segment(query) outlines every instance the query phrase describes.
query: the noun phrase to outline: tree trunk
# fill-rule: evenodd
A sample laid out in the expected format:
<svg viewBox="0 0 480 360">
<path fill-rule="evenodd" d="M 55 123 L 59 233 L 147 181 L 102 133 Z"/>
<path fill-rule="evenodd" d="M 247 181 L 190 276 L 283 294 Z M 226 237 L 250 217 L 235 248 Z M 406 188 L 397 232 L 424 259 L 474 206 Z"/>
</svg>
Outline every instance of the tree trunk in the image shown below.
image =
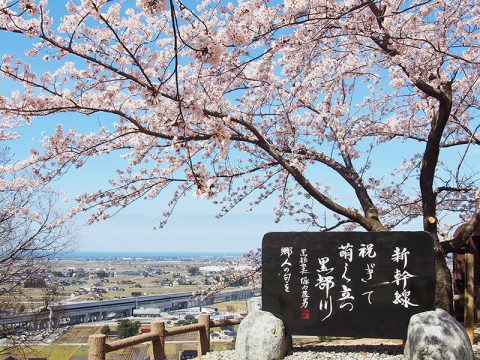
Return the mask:
<svg viewBox="0 0 480 360">
<path fill-rule="evenodd" d="M 447 266 L 445 254 L 441 246 L 437 235 L 433 233 L 434 244 L 433 248 L 434 252 L 436 283 L 435 290 L 435 307 L 440 308 L 452 314 L 453 309 L 452 278 L 451 272 Z"/>
</svg>

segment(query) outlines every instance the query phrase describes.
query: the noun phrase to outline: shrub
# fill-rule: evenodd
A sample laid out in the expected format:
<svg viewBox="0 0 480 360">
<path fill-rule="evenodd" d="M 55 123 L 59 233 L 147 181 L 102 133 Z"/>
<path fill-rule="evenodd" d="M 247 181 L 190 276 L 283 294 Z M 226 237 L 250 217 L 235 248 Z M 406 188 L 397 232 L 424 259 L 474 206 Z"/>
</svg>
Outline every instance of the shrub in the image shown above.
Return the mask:
<svg viewBox="0 0 480 360">
<path fill-rule="evenodd" d="M 118 325 L 117 328 L 117 332 L 120 338 L 125 338 L 133 336 L 138 334 L 139 329 L 141 325 L 140 322 L 136 321 L 134 322 L 130 320 L 121 320 Z"/>
</svg>

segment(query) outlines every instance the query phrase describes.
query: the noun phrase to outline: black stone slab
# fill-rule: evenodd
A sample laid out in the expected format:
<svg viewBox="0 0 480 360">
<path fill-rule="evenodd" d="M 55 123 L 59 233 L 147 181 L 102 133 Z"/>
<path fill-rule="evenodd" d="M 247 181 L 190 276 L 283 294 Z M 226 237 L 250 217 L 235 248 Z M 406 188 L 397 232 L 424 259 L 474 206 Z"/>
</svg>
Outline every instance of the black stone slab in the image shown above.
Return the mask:
<svg viewBox="0 0 480 360">
<path fill-rule="evenodd" d="M 431 236 L 424 232 L 332 232 L 326 233 L 291 232 L 287 233 L 269 233 L 264 236 L 262 246 L 262 308 L 274 314 L 283 320 L 289 333 L 293 335 L 301 335 L 391 338 L 405 338 L 410 317 L 417 313 L 434 309 L 434 290 L 435 286 L 434 261 Z M 351 244 L 352 252 L 351 263 L 347 252 L 340 256 L 341 246 L 348 248 L 347 244 Z M 401 253 L 406 249 L 406 263 Z M 365 249 L 372 245 L 370 252 Z M 330 260 L 325 262 L 324 257 Z"/>
</svg>

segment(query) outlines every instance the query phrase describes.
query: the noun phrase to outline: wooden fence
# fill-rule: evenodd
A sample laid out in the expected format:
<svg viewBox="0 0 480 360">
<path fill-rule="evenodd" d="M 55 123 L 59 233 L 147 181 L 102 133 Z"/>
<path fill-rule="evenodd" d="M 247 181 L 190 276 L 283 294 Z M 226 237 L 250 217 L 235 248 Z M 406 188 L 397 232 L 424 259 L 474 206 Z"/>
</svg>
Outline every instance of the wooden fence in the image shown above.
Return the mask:
<svg viewBox="0 0 480 360">
<path fill-rule="evenodd" d="M 100 334 L 91 335 L 88 342 L 89 346 L 88 360 L 105 360 L 107 353 L 148 342 L 152 342 L 150 357 L 151 360 L 165 360 L 165 341 L 167 337 L 192 332 L 198 331 L 199 335 L 198 350 L 198 354 L 205 355 L 210 349 L 210 328 L 226 325 L 239 325 L 242 319 L 211 321 L 209 315 L 199 315 L 198 323 L 194 324 L 170 328 L 166 328 L 164 322 L 156 322 L 151 324 L 151 332 L 107 343 L 106 340 L 106 335 Z"/>
</svg>

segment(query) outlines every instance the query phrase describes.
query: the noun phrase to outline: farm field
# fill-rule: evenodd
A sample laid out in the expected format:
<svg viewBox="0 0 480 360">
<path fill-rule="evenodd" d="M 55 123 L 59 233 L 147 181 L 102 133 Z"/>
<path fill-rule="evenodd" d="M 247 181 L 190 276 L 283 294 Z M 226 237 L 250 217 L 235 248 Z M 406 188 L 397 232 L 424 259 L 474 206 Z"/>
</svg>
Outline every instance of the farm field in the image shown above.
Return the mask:
<svg viewBox="0 0 480 360">
<path fill-rule="evenodd" d="M 214 305 L 214 306 L 218 311 L 223 312 L 238 312 L 236 311 L 246 312 L 247 310 L 247 305 L 246 301 L 232 301 L 228 302 L 220 303 Z"/>
<path fill-rule="evenodd" d="M 125 290 L 123 291 L 109 291 L 101 295 L 104 300 L 110 300 L 115 298 L 130 297 L 132 296 L 131 292 L 139 292 L 143 295 L 153 295 L 183 292 L 190 292 L 198 290 L 200 288 L 195 285 L 187 285 L 167 287 L 163 287 L 153 282 L 154 279 L 143 278 L 141 279 L 132 279 L 138 282 L 143 288 L 136 288 L 129 286 L 113 284 L 112 285 L 122 286 Z M 92 294 L 86 294 L 75 298 L 75 301 L 83 301 L 98 300 L 93 297 Z M 62 292 L 72 292 L 78 288 L 78 286 L 69 286 L 63 288 Z M 71 300 L 67 297 L 64 297 L 64 300 Z"/>
<path fill-rule="evenodd" d="M 146 359 L 149 355 L 150 347 L 149 345 L 138 345 L 140 346 L 135 346 L 109 353 L 106 356 L 106 360 L 142 360 Z"/>
<path fill-rule="evenodd" d="M 101 326 L 75 326 L 71 328 L 54 343 L 57 344 L 84 344 L 88 343 L 88 337 L 93 334 L 100 333 Z"/>
<path fill-rule="evenodd" d="M 114 298 L 129 297 L 134 293 L 145 295 L 161 294 L 179 292 L 191 292 L 209 287 L 203 283 L 206 278 L 212 279 L 220 275 L 216 273 L 210 274 L 189 273 L 189 269 L 194 268 L 198 269 L 203 266 L 210 265 L 225 265 L 225 260 L 205 259 L 199 258 L 193 259 L 171 260 L 146 259 L 142 261 L 135 259 L 128 260 L 122 259 L 77 260 L 73 259 L 59 261 L 54 267 L 56 274 L 70 274 L 70 277 L 60 277 L 56 280 L 65 282 L 59 285 L 58 291 L 62 300 L 72 302 L 104 299 L 109 300 Z M 107 291 L 100 294 L 88 293 L 73 294 L 80 289 L 89 289 L 93 286 L 99 286 Z M 95 275 L 102 271 L 109 276 L 99 277 Z M 188 281 L 185 283 L 176 283 L 179 278 Z M 164 285 L 163 280 L 171 285 Z"/>
<path fill-rule="evenodd" d="M 40 358 L 45 358 L 49 360 L 69 360 L 72 356 L 77 355 L 87 355 L 88 351 L 87 346 L 55 345 L 51 345 L 49 346 L 34 346 L 15 351 L 10 354 L 1 355 L 0 356 L 0 360 L 4 360 L 10 355 L 11 355 L 17 359 Z"/>
<path fill-rule="evenodd" d="M 37 346 L 27 349 L 22 352 L 15 352 L 11 354 L 13 356 L 17 359 L 27 359 L 32 357 L 41 358 L 46 358 L 49 360 L 87 360 L 88 352 L 88 346 L 53 345 L 51 346 Z M 107 354 L 106 360 L 143 360 L 149 356 L 149 345 L 140 345 L 117 351 Z M 0 356 L 0 360 L 6 359 L 7 355 L 3 356 Z M 171 354 L 175 353 L 175 349 L 171 349 Z"/>
</svg>

